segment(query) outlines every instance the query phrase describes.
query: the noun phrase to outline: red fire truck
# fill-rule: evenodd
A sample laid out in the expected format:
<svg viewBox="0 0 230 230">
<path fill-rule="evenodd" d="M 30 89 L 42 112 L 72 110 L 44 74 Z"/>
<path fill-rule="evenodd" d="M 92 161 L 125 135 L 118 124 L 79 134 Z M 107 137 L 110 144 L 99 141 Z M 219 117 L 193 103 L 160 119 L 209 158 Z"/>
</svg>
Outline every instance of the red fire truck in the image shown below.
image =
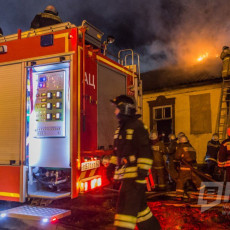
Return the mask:
<svg viewBox="0 0 230 230">
<path fill-rule="evenodd" d="M 118 63 L 105 55 L 108 42 L 106 41 L 102 44 L 103 33 L 95 27 L 84 20 L 82 25 L 78 27 L 68 22 L 56 25 L 23 32 L 19 29 L 17 34 L 0 37 L 0 125 L 1 129 L 0 136 L 0 199 L 10 201 L 25 202 L 27 198 L 57 199 L 65 197 L 76 198 L 80 192 L 85 192 L 107 184 L 105 173 L 105 168 L 102 163 L 102 157 L 112 152 L 113 134 L 117 124 L 109 99 L 121 94 L 135 95 L 139 110 L 141 106 L 141 83 L 139 79 L 139 57 L 131 50 L 124 50 L 119 52 Z"/>
</svg>

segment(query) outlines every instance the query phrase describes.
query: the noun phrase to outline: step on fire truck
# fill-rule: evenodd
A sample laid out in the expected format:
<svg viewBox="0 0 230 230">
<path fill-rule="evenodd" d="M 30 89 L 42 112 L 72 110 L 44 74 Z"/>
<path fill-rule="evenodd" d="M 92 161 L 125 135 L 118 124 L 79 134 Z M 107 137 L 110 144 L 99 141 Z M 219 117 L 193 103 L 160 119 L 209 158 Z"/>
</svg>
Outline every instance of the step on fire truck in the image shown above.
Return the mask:
<svg viewBox="0 0 230 230">
<path fill-rule="evenodd" d="M 102 44 L 103 33 L 95 27 L 84 20 L 82 25 L 78 27 L 68 22 L 56 25 L 23 32 L 19 29 L 17 34 L 0 37 L 0 125 L 1 129 L 0 136 L 0 200 L 14 201 L 23 203 L 29 199 L 39 198 L 52 200 L 67 197 L 76 198 L 79 193 L 90 191 L 98 187 L 108 184 L 105 175 L 105 168 L 103 164 L 103 157 L 111 153 L 113 142 L 113 133 L 117 125 L 113 110 L 109 100 L 120 94 L 126 94 L 135 96 L 137 103 L 137 108 L 141 113 L 141 86 L 139 66 L 139 56 L 131 50 L 123 50 L 118 53 L 118 63 L 106 55 L 107 41 Z M 42 219 L 48 222 L 53 219 L 62 217 L 71 213 L 67 210 L 52 210 L 53 214 L 49 216 L 40 213 L 44 210 L 36 207 L 36 217 L 31 214 L 33 206 L 20 206 L 12 211 L 8 210 L 0 212 L 0 217 L 10 216 L 17 217 L 17 213 L 21 213 L 19 217 L 28 216 L 33 217 L 38 220 Z"/>
</svg>

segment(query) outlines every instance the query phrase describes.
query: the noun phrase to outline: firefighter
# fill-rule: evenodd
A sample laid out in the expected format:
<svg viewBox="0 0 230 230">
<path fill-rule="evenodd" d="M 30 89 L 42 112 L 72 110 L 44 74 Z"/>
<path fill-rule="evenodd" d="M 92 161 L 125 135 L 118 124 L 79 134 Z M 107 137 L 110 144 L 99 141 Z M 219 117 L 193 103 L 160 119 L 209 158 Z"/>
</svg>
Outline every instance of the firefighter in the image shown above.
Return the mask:
<svg viewBox="0 0 230 230">
<path fill-rule="evenodd" d="M 179 140 L 181 136 L 185 136 L 187 135 L 183 132 L 179 132 L 177 135 L 176 142 L 176 150 L 178 148 L 180 144 Z M 177 172 L 179 171 L 180 163 L 181 162 L 174 157 L 174 164 Z M 178 177 L 178 173 L 177 174 Z"/>
<path fill-rule="evenodd" d="M 217 158 L 218 152 L 220 148 L 220 146 L 219 137 L 217 133 L 214 133 L 210 141 L 208 141 L 207 146 L 207 150 L 205 158 L 205 162 L 207 163 L 207 173 L 211 176 L 213 177 L 215 169 L 217 165 Z"/>
<path fill-rule="evenodd" d="M 141 116 L 136 114 L 135 104 L 133 99 L 130 97 L 125 95 L 121 95 L 110 101 L 116 106 L 115 110 L 115 114 L 119 121 L 119 127 L 116 129 L 114 137 L 114 153 L 111 159 L 110 164 L 107 169 L 107 176 L 110 177 L 115 167 L 114 180 L 121 180 L 121 184 L 117 206 L 117 213 L 115 216 L 115 220 L 114 224 L 117 230 L 135 229 L 136 224 L 138 225 L 138 229 L 141 230 L 160 229 L 159 221 L 153 216 L 151 211 L 147 205 L 145 194 L 146 186 L 146 178 L 149 170 L 152 166 L 152 157 L 150 143 L 147 129 L 145 127 L 142 122 L 137 119 Z"/>
<path fill-rule="evenodd" d="M 3 36 L 3 32 L 1 26 L 0 29 L 0 36 Z"/>
<path fill-rule="evenodd" d="M 175 135 L 174 134 L 170 134 L 169 137 L 168 136 L 170 142 L 168 148 L 168 169 L 171 183 L 176 182 L 177 176 L 178 178 L 178 173 L 176 169 L 177 169 L 177 162 L 179 162 L 175 160 L 175 156 L 177 145 L 177 140 Z"/>
<path fill-rule="evenodd" d="M 156 190 L 157 191 L 161 191 L 166 189 L 165 170 L 165 164 L 164 157 L 162 156 L 166 155 L 166 148 L 163 142 L 161 141 L 159 141 L 158 134 L 155 132 L 151 132 L 150 134 L 151 146 L 153 153 L 153 168 L 154 182 Z"/>
<path fill-rule="evenodd" d="M 223 141 L 220 146 L 219 154 L 218 165 L 221 169 L 225 169 L 226 171 L 226 180 L 224 181 L 230 182 L 230 126 L 227 130 L 227 132 L 228 138 Z"/>
<path fill-rule="evenodd" d="M 51 5 L 49 5 L 45 8 L 44 12 L 36 15 L 31 23 L 31 29 L 35 29 L 43 27 L 57 24 L 62 22 L 61 18 L 58 15 L 58 13 L 55 7 Z"/>
<path fill-rule="evenodd" d="M 222 51 L 220 57 L 223 61 L 225 58 L 230 56 L 230 50 L 228 46 L 223 46 Z"/>
<path fill-rule="evenodd" d="M 226 78 L 229 78 L 229 73 L 230 69 L 229 71 L 230 57 L 229 59 L 230 55 L 230 50 L 228 46 L 223 46 L 222 51 L 220 57 L 223 63 L 222 72 L 222 77 L 224 78 L 228 77 Z"/>
<path fill-rule="evenodd" d="M 185 133 L 183 132 L 179 132 L 177 135 L 177 143 L 179 143 L 179 139 L 181 136 L 185 136 Z"/>
<path fill-rule="evenodd" d="M 230 50 L 228 46 L 223 46 L 222 51 L 220 57 L 221 58 L 223 63 L 222 72 L 222 77 L 226 79 L 230 79 Z M 230 98 L 230 94 L 229 81 L 228 84 L 226 95 L 225 97 L 227 109 L 227 114 L 229 114 L 230 102 L 229 103 Z"/>
<path fill-rule="evenodd" d="M 189 142 L 187 137 L 185 136 L 180 136 L 179 141 L 180 145 L 179 143 L 175 156 L 176 159 L 181 161 L 180 166 L 179 173 L 176 185 L 176 194 L 178 198 L 179 198 L 183 197 L 184 193 L 184 187 L 186 183 L 188 180 L 192 180 L 198 190 L 200 189 L 201 181 L 201 180 L 197 174 L 190 169 L 187 164 L 188 164 L 193 167 L 196 165 L 196 152 L 195 150 Z"/>
</svg>

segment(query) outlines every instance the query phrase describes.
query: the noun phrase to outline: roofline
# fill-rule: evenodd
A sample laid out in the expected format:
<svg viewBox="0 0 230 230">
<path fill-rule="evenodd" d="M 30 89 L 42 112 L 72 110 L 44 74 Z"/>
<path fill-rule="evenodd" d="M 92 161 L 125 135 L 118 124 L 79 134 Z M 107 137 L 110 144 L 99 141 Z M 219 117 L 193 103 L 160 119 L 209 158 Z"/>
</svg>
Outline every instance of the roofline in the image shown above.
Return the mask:
<svg viewBox="0 0 230 230">
<path fill-rule="evenodd" d="M 222 77 L 218 77 L 220 78 L 211 79 L 203 81 L 190 83 L 186 84 L 176 85 L 171 87 L 161 88 L 157 88 L 153 90 L 145 91 L 143 91 L 143 93 L 144 95 L 152 93 L 162 92 L 175 90 L 177 89 L 181 89 L 188 88 L 189 85 L 189 88 L 201 86 L 205 85 L 209 84 L 207 85 L 212 85 L 217 83 L 221 83 L 222 81 Z"/>
</svg>

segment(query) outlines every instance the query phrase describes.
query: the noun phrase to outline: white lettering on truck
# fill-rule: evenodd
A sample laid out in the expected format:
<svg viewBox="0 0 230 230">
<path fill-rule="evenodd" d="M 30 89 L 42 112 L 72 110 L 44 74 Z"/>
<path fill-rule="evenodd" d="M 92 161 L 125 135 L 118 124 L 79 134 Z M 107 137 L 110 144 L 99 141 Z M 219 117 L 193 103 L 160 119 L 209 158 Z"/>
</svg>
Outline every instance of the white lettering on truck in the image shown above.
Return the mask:
<svg viewBox="0 0 230 230">
<path fill-rule="evenodd" d="M 91 73 L 87 74 L 85 71 L 85 81 L 87 85 L 92 86 L 95 90 L 95 86 L 94 75 L 89 74 Z"/>
</svg>

